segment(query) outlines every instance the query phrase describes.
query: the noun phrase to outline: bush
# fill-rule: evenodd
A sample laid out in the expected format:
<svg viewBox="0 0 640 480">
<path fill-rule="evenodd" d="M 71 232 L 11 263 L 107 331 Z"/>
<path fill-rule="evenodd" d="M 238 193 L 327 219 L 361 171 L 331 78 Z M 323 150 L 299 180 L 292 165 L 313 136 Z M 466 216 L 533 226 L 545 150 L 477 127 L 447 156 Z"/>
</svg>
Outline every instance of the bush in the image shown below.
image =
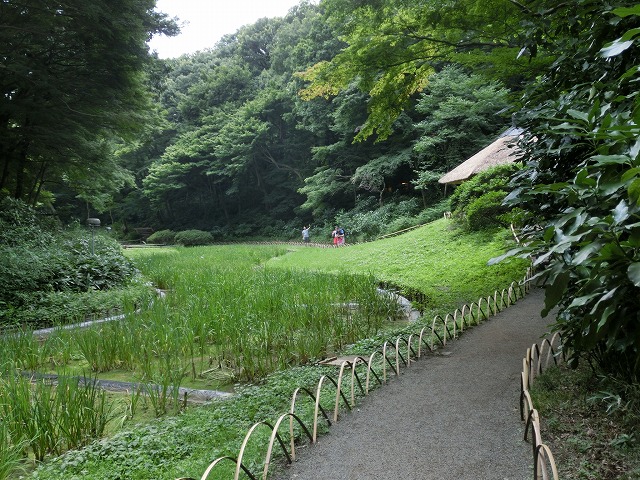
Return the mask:
<svg viewBox="0 0 640 480">
<path fill-rule="evenodd" d="M 458 186 L 450 198 L 453 215 L 464 227 L 475 231 L 487 228 L 492 228 L 498 225 L 502 225 L 509 218 L 504 216 L 509 212 L 509 208 L 500 206 L 506 196 L 511 176 L 519 168 L 513 164 L 497 166 L 482 172 Z"/>
<path fill-rule="evenodd" d="M 136 270 L 131 262 L 124 256 L 118 243 L 110 236 L 94 232 L 91 237 L 86 229 L 72 228 L 64 230 L 50 217 L 42 217 L 24 203 L 5 198 L 0 201 L 0 325 L 13 324 L 27 318 L 47 323 L 50 311 L 39 310 L 49 298 L 58 293 L 74 293 L 112 289 L 128 284 L 135 275 Z M 65 308 L 60 308 L 58 315 L 64 316 Z M 92 247 L 96 255 L 91 253 Z"/>
<path fill-rule="evenodd" d="M 432 205 L 428 208 L 421 211 L 416 218 L 418 224 L 424 224 L 432 222 L 439 219 L 443 217 L 445 213 L 450 211 L 451 209 L 449 198 L 447 198 L 437 203 Z"/>
<path fill-rule="evenodd" d="M 213 243 L 213 235 L 208 232 L 200 230 L 184 230 L 186 231 L 178 232 L 175 236 L 175 243 L 185 246 L 196 246 L 207 245 Z"/>
<path fill-rule="evenodd" d="M 58 244 L 58 248 L 68 253 L 65 266 L 61 266 L 59 274 L 53 281 L 54 291 L 63 291 L 68 290 L 78 292 L 93 290 L 106 290 L 123 285 L 131 279 L 137 270 L 129 259 L 123 255 L 119 244 L 114 240 L 106 235 L 96 235 L 93 248 L 95 254 L 90 253 L 91 249 L 85 232 L 79 230 L 72 233 L 71 237 Z"/>
<path fill-rule="evenodd" d="M 477 231 L 503 225 L 502 219 L 509 209 L 503 205 L 503 201 L 508 192 L 498 190 L 489 192 L 472 201 L 466 208 L 466 224 L 469 230 L 473 231 Z"/>
<path fill-rule="evenodd" d="M 152 233 L 147 239 L 147 243 L 158 244 L 162 244 L 169 245 L 174 244 L 175 240 L 176 233 L 171 230 L 166 229 L 162 230 Z"/>
<path fill-rule="evenodd" d="M 421 209 L 419 199 L 414 198 L 389 203 L 375 209 L 375 200 L 364 202 L 356 209 L 336 216 L 336 223 L 343 227 L 347 232 L 349 241 L 364 241 L 371 240 L 381 235 L 399 230 L 418 224 L 416 216 L 420 214 Z"/>
</svg>

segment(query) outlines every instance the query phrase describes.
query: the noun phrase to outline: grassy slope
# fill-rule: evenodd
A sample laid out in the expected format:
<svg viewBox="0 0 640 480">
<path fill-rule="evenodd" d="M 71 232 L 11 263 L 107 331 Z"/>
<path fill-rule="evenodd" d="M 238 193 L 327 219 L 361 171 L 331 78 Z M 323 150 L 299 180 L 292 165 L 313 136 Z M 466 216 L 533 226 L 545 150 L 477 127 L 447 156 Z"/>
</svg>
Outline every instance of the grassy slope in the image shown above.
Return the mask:
<svg viewBox="0 0 640 480">
<path fill-rule="evenodd" d="M 107 479 L 171 479 L 186 475 L 199 478 L 209 462 L 221 455 L 237 456 L 242 439 L 252 423 L 263 420 L 272 420 L 288 409 L 291 394 L 296 387 L 317 381 L 320 375 L 318 367 L 301 367 L 272 376 L 265 385 L 246 387 L 245 393 L 223 403 L 190 410 L 176 417 L 162 419 L 145 426 L 133 427 L 109 440 L 98 442 L 79 452 L 72 452 L 44 466 L 33 478 L 74 480 Z M 451 311 L 461 303 L 476 300 L 508 285 L 511 281 L 521 279 L 524 273 L 524 264 L 486 266 L 487 259 L 502 253 L 509 237 L 504 232 L 466 235 L 450 229 L 450 222 L 442 220 L 403 235 L 380 241 L 338 249 L 322 249 L 292 246 L 290 254 L 270 259 L 266 265 L 276 268 L 297 268 L 322 271 L 372 273 L 379 279 L 414 288 L 427 294 L 435 308 Z"/>
<path fill-rule="evenodd" d="M 429 306 L 443 307 L 449 310 L 459 305 L 492 294 L 495 290 L 507 287 L 512 280 L 521 280 L 526 265 L 522 262 L 507 262 L 487 267 L 487 260 L 503 252 L 507 243 L 511 241 L 507 233 L 503 231 L 498 232 L 465 234 L 453 229 L 450 221 L 443 219 L 402 235 L 374 242 L 335 249 L 323 249 L 300 247 L 285 256 L 271 259 L 266 265 L 281 267 L 336 272 L 371 273 L 379 280 L 413 288 L 427 295 Z"/>
</svg>

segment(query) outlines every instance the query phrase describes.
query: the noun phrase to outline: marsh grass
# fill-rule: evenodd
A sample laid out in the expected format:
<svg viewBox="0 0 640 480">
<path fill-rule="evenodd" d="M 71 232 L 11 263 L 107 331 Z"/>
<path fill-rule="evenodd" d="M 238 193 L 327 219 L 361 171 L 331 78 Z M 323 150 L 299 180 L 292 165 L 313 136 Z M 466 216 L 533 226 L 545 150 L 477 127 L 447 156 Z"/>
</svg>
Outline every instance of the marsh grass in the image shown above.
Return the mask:
<svg viewBox="0 0 640 480">
<path fill-rule="evenodd" d="M 26 445 L 36 461 L 41 461 L 48 455 L 58 455 L 69 449 L 81 447 L 93 439 L 102 435 L 108 423 L 113 417 L 110 403 L 106 401 L 105 392 L 96 385 L 95 381 L 90 380 L 83 382 L 77 377 L 72 378 L 60 376 L 55 384 L 45 379 L 30 379 L 15 372 L 11 375 L 5 375 L 0 382 L 0 411 L 2 415 L 2 426 L 8 445 L 21 446 L 24 454 Z"/>
<path fill-rule="evenodd" d="M 155 416 L 180 409 L 182 401 L 173 395 L 182 381 L 196 388 L 226 378 L 231 382 L 240 381 L 233 399 L 200 409 L 190 409 L 173 418 L 132 429 L 107 443 L 99 442 L 41 468 L 34 478 L 104 478 L 111 476 L 146 478 L 176 478 L 188 472 L 203 472 L 211 458 L 227 454 L 236 456 L 241 439 L 253 422 L 275 417 L 286 410 L 294 387 L 317 382 L 318 375 L 327 369 L 318 367 L 288 368 L 343 351 L 368 351 L 405 326 L 402 321 L 395 321 L 398 306 L 378 294 L 375 287 L 381 280 L 425 293 L 425 306 L 446 313 L 462 299 L 468 301 L 493 292 L 494 284 L 502 287 L 523 274 L 522 266 L 488 268 L 485 261 L 502 253 L 505 238 L 498 234 L 468 236 L 471 245 L 440 221 L 398 238 L 342 249 L 302 249 L 267 246 L 235 246 L 131 250 L 127 252 L 147 279 L 167 293 L 136 314 L 137 305 L 128 305 L 125 319 L 72 333 L 61 330 L 39 344 L 28 364 L 39 369 L 85 368 L 101 378 L 130 374 L 143 388 L 128 392 L 120 423 L 147 411 Z M 306 399 L 302 410 L 310 414 L 314 403 Z M 329 404 L 335 392 L 322 392 Z M 20 356 L 14 350 L 6 356 Z"/>
<path fill-rule="evenodd" d="M 218 370 L 218 382 L 256 382 L 273 372 L 321 358 L 379 330 L 383 324 L 397 315 L 397 305 L 376 293 L 376 280 L 370 275 L 336 275 L 262 267 L 260 262 L 285 252 L 281 248 L 239 247 L 172 249 L 138 257 L 139 266 L 147 276 L 169 292 L 140 311 L 129 305 L 122 320 L 102 323 L 76 330 L 58 328 L 47 338 L 37 338 L 27 330 L 2 337 L 1 361 L 14 362 L 22 372 L 50 371 L 62 374 L 56 386 L 40 380 L 34 382 L 15 374 L 6 376 L 0 394 L 11 400 L 2 406 L 12 433 L 11 445 L 28 442 L 30 454 L 39 461 L 50 455 L 58 455 L 69 448 L 76 448 L 104 433 L 108 422 L 116 416 L 102 391 L 92 381 L 82 385 L 64 375 L 83 375 L 86 369 L 93 376 L 108 379 L 110 373 L 128 376 L 129 381 L 139 382 L 142 388 L 130 394 L 128 411 L 120 417 L 133 416 L 142 396 L 156 416 L 178 412 L 185 404 L 179 396 L 179 388 L 185 379 L 205 387 Z"/>
<path fill-rule="evenodd" d="M 9 478 L 13 475 L 24 472 L 24 452 L 27 447 L 27 441 L 15 443 L 11 441 L 11 433 L 5 420 L 0 420 L 0 480 L 4 480 Z"/>
<path fill-rule="evenodd" d="M 170 250 L 164 253 L 153 253 L 140 261 L 141 268 L 168 288 L 169 293 L 142 312 L 129 312 L 122 321 L 102 324 L 66 335 L 66 342 L 76 345 L 71 349 L 80 353 L 94 374 L 120 369 L 130 370 L 134 377 L 144 382 L 154 381 L 176 387 L 180 379 L 188 377 L 194 382 L 202 378 L 216 366 L 232 371 L 234 381 L 256 381 L 275 371 L 323 357 L 364 336 L 375 334 L 384 323 L 398 316 L 397 304 L 377 294 L 375 278 L 369 275 L 336 275 L 259 267 L 255 262 L 277 254 L 279 250 L 270 249 L 261 255 L 245 247 L 219 248 Z"/>
</svg>

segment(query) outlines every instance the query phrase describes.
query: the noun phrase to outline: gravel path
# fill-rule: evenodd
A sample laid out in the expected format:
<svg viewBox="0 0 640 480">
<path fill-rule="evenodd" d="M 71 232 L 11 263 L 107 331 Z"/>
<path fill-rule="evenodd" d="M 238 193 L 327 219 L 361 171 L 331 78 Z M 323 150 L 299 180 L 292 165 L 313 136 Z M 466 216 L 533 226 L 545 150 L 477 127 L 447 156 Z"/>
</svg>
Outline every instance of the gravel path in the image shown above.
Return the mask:
<svg viewBox="0 0 640 480">
<path fill-rule="evenodd" d="M 519 480 L 532 478 L 532 447 L 522 439 L 523 427 L 519 414 L 520 374 L 526 350 L 546 332 L 549 320 L 540 318 L 543 302 L 543 292 L 533 289 L 526 297 L 483 324 L 469 330 L 435 355 L 423 358 L 408 368 L 402 368 L 400 377 L 391 377 L 389 382 L 362 400 L 352 412 L 346 412 L 316 444 L 297 450 L 297 460 L 293 465 L 284 467 L 272 477 L 278 480 L 397 480 Z"/>
</svg>

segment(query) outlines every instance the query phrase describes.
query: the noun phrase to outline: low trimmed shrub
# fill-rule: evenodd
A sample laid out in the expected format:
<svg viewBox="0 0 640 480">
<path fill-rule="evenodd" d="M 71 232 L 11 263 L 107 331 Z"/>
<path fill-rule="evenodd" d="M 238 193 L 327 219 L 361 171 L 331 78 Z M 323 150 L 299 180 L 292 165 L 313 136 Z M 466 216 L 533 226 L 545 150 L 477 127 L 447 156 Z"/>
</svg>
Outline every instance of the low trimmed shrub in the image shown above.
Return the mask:
<svg viewBox="0 0 640 480">
<path fill-rule="evenodd" d="M 147 239 L 146 243 L 157 244 L 170 245 L 174 244 L 175 240 L 176 232 L 168 229 L 164 229 L 166 230 L 162 230 L 152 233 Z"/>
<path fill-rule="evenodd" d="M 510 179 L 513 173 L 517 171 L 519 167 L 513 163 L 494 167 L 480 173 L 458 186 L 450 198 L 453 215 L 464 227 L 474 231 L 490 228 L 508 223 L 505 216 L 510 210 L 507 206 L 501 207 L 502 202 L 506 196 Z"/>
<path fill-rule="evenodd" d="M 204 231 L 200 230 L 187 230 L 176 233 L 175 238 L 175 243 L 185 246 L 199 246 L 211 244 L 214 240 L 213 235 L 209 232 Z"/>
</svg>

